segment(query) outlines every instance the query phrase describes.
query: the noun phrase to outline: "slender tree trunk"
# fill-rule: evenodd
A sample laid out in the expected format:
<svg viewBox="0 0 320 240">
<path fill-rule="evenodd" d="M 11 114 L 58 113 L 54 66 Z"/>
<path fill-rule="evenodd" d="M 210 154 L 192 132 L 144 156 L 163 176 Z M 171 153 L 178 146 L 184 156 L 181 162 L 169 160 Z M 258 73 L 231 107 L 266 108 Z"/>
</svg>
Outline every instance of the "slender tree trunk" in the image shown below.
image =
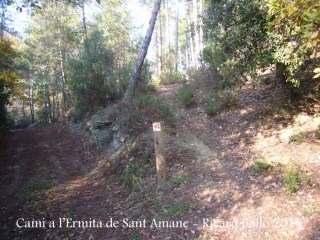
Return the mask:
<svg viewBox="0 0 320 240">
<path fill-rule="evenodd" d="M 186 43 L 185 50 L 185 54 L 186 64 L 186 68 L 189 69 L 189 55 L 188 51 L 189 53 L 188 39 L 188 35 L 186 32 L 186 40 L 185 45 Z"/>
<path fill-rule="evenodd" d="M 193 11 L 194 29 L 194 34 L 195 52 L 195 62 L 196 68 L 199 68 L 199 57 L 200 53 L 199 38 L 199 33 L 198 26 L 199 28 L 198 19 L 197 1 L 198 0 L 193 0 Z"/>
<path fill-rule="evenodd" d="M 176 33 L 175 38 L 175 71 L 178 71 L 178 62 L 179 60 L 178 55 L 179 47 L 178 43 L 179 39 L 179 0 L 176 0 L 176 17 L 175 26 L 176 24 L 175 28 L 176 32 L 174 33 Z"/>
<path fill-rule="evenodd" d="M 160 73 L 160 62 L 159 53 L 160 55 L 159 46 L 159 38 L 158 34 L 159 35 L 158 31 L 156 31 L 156 35 L 155 37 L 156 41 L 155 45 L 156 43 L 156 63 L 157 69 L 156 73 L 159 77 Z"/>
<path fill-rule="evenodd" d="M 30 79 L 30 75 L 28 71 L 28 79 L 29 85 L 28 83 L 29 87 L 28 85 L 29 89 L 28 88 L 29 101 L 29 105 L 31 118 L 31 122 L 34 123 L 34 104 L 33 87 L 33 82 L 31 78 Z"/>
<path fill-rule="evenodd" d="M 189 12 L 190 12 L 188 7 L 187 18 L 187 33 L 188 31 L 187 42 L 189 39 L 189 47 L 190 65 L 193 67 L 195 67 L 195 54 L 194 50 L 192 33 L 190 19 Z"/>
<path fill-rule="evenodd" d="M 49 124 L 51 120 L 52 123 L 52 113 L 51 109 L 52 105 L 51 103 L 50 96 L 49 86 L 47 85 L 46 85 L 47 101 L 47 121 Z"/>
<path fill-rule="evenodd" d="M 200 0 L 200 14 L 199 25 L 199 29 L 200 45 L 200 60 L 202 60 L 204 45 L 203 28 L 203 0 Z"/>
<path fill-rule="evenodd" d="M 56 108 L 56 104 L 55 100 L 56 96 L 55 91 L 56 93 L 55 88 L 55 86 L 52 92 L 52 118 L 51 122 L 54 123 L 56 118 L 55 109 Z"/>
<path fill-rule="evenodd" d="M 162 73 L 163 65 L 163 41 L 162 26 L 161 13 L 161 9 L 159 9 L 159 33 L 160 47 L 159 51 L 160 50 L 159 54 L 160 62 L 160 69 L 159 73 L 161 74 Z"/>
<path fill-rule="evenodd" d="M 63 112 L 65 112 L 67 108 L 67 96 L 65 88 L 66 80 L 65 73 L 64 60 L 62 50 L 61 42 L 60 27 L 59 30 L 59 38 L 58 40 L 60 64 L 61 73 L 62 81 L 62 94 L 63 108 Z"/>
<path fill-rule="evenodd" d="M 165 4 L 166 16 L 166 44 L 167 56 L 165 57 L 168 57 L 170 52 L 171 47 L 170 44 L 170 31 L 169 14 L 169 0 L 165 0 Z"/>
<path fill-rule="evenodd" d="M 277 62 L 276 65 L 276 81 L 279 88 L 284 89 L 285 85 L 285 81 L 286 81 L 285 77 L 285 73 L 286 67 L 283 63 Z"/>
<path fill-rule="evenodd" d="M 133 97 L 136 86 L 137 79 L 141 71 L 143 64 L 145 58 L 147 54 L 148 48 L 150 44 L 155 24 L 160 7 L 161 3 L 161 0 L 156 0 L 152 13 L 151 18 L 149 22 L 149 26 L 144 40 L 143 45 L 140 51 L 140 53 L 136 61 L 135 66 L 132 73 L 130 78 L 129 81 L 128 87 L 123 97 L 123 101 L 126 102 L 130 101 Z"/>
<path fill-rule="evenodd" d="M 22 113 L 24 119 L 26 117 L 25 106 L 25 99 L 23 96 L 22 101 Z"/>
<path fill-rule="evenodd" d="M 86 23 L 85 10 L 85 1 L 83 0 L 81 0 L 80 6 L 82 14 L 82 22 L 83 38 L 86 45 L 87 42 L 87 27 Z"/>
<path fill-rule="evenodd" d="M 2 0 L 1 3 L 1 18 L 0 33 L 0 37 L 3 38 L 4 36 L 5 27 L 5 23 L 6 17 L 5 19 L 6 9 L 6 4 L 4 0 Z"/>
</svg>

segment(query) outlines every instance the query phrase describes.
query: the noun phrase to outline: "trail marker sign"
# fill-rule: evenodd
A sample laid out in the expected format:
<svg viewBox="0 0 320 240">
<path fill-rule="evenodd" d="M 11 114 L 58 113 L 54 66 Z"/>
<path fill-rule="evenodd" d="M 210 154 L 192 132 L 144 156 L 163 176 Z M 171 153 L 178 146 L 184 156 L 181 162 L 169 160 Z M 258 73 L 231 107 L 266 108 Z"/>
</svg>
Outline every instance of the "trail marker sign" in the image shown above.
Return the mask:
<svg viewBox="0 0 320 240">
<path fill-rule="evenodd" d="M 162 127 L 163 126 L 163 122 L 154 122 L 153 124 L 154 140 L 155 150 L 156 162 L 156 166 L 158 181 L 158 188 L 164 186 L 166 178 L 166 168 L 165 151 Z"/>
<path fill-rule="evenodd" d="M 156 132 L 160 132 L 161 130 L 161 123 L 159 122 L 154 122 L 153 125 L 153 131 Z"/>
</svg>

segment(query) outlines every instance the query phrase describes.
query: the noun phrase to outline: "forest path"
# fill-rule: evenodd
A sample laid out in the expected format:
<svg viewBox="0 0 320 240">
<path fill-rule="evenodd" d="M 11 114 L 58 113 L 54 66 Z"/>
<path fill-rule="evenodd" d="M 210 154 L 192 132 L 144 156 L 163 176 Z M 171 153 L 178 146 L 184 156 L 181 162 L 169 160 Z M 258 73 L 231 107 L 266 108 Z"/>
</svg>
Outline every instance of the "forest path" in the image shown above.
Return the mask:
<svg viewBox="0 0 320 240">
<path fill-rule="evenodd" d="M 281 125 L 277 122 L 269 122 L 259 117 L 259 109 L 269 105 L 267 96 L 272 94 L 273 89 L 260 91 L 245 88 L 237 91 L 238 107 L 221 113 L 213 117 L 208 117 L 204 111 L 202 101 L 204 92 L 200 89 L 195 90 L 197 103 L 187 109 L 178 98 L 178 91 L 184 85 L 169 85 L 158 88 L 158 94 L 166 99 L 177 116 L 176 126 L 166 128 L 165 133 L 166 153 L 168 165 L 168 191 L 162 195 L 155 194 L 151 183 L 155 182 L 153 158 L 147 164 L 148 175 L 140 179 L 145 184 L 136 190 L 134 186 L 126 187 L 121 183 L 121 172 L 110 172 L 100 164 L 109 161 L 93 146 L 88 145 L 87 140 L 66 128 L 47 126 L 11 131 L 5 146 L 0 146 L 1 167 L 0 172 L 0 186 L 1 220 L 0 239 L 141 239 L 199 239 L 203 240 L 212 239 L 305 239 L 316 240 L 320 239 L 320 188 L 303 187 L 295 194 L 288 196 L 281 180 L 281 172 L 277 171 L 258 173 L 253 169 L 254 161 L 262 159 L 266 156 L 275 156 L 286 159 L 296 158 L 309 175 L 319 183 L 320 161 L 320 144 L 311 138 L 299 145 L 290 144 L 277 138 L 288 125 L 287 119 Z M 129 228 L 113 227 L 107 228 L 81 227 L 69 228 L 65 226 L 52 228 L 16 228 L 16 220 L 20 218 L 51 221 L 58 223 L 60 218 L 69 218 L 76 221 L 106 221 L 126 219 L 139 220 L 168 216 L 168 209 L 177 209 L 182 202 L 191 207 L 187 211 L 179 208 L 180 213 L 169 218 L 169 220 L 188 220 L 192 225 L 189 229 L 179 228 Z M 142 144 L 141 150 L 153 151 L 152 131 L 142 132 L 148 144 Z M 126 164 L 134 160 L 129 156 L 123 156 Z M 209 225 L 203 225 L 203 219 L 209 219 Z M 181 183 L 177 185 L 171 184 L 174 179 Z"/>
<path fill-rule="evenodd" d="M 40 126 L 35 128 L 22 129 L 10 131 L 5 145 L 0 145 L 0 156 L 1 160 L 0 177 L 1 226 L 0 239 L 58 239 L 64 238 L 69 239 L 88 239 L 91 235 L 83 230 L 63 228 L 59 229 L 51 229 L 47 226 L 34 228 L 17 228 L 16 223 L 17 219 L 22 218 L 29 221 L 33 220 L 53 220 L 58 222 L 59 218 L 68 217 L 74 220 L 97 218 L 105 218 L 112 215 L 121 200 L 122 193 L 117 189 L 121 187 L 118 180 L 111 180 L 113 184 L 106 183 L 103 177 L 97 175 L 94 169 L 100 159 L 99 152 L 96 147 L 88 145 L 85 139 L 69 129 L 51 126 Z M 115 198 L 120 200 L 113 200 Z"/>
<path fill-rule="evenodd" d="M 254 162 L 271 156 L 276 158 L 274 162 L 286 159 L 300 158 L 299 164 L 308 171 L 308 174 L 318 181 L 320 168 L 319 155 L 320 146 L 318 142 L 307 142 L 300 145 L 292 145 L 278 137 L 287 126 L 293 123 L 289 120 L 282 125 L 277 122 L 269 121 L 261 116 L 260 112 L 272 105 L 273 89 L 259 89 L 253 90 L 249 87 L 245 87 L 234 92 L 238 100 L 238 104 L 236 108 L 224 111 L 213 117 L 208 117 L 204 110 L 204 102 L 206 89 L 194 89 L 196 105 L 186 108 L 179 99 L 179 90 L 185 86 L 177 84 L 162 86 L 158 89 L 158 94 L 166 99 L 177 116 L 176 127 L 169 130 L 167 142 L 169 159 L 173 154 L 181 149 L 188 149 L 188 153 L 178 157 L 180 163 L 184 165 L 191 176 L 185 187 L 180 189 L 177 198 L 193 199 L 197 213 L 190 217 L 195 221 L 210 217 L 214 222 L 213 227 L 197 228 L 203 239 L 320 239 L 320 193 L 319 188 L 309 189 L 300 189 L 297 195 L 288 196 L 281 180 L 282 173 L 277 171 L 264 174 L 260 174 L 254 171 Z M 307 215 L 308 209 L 312 209 L 312 213 Z"/>
</svg>

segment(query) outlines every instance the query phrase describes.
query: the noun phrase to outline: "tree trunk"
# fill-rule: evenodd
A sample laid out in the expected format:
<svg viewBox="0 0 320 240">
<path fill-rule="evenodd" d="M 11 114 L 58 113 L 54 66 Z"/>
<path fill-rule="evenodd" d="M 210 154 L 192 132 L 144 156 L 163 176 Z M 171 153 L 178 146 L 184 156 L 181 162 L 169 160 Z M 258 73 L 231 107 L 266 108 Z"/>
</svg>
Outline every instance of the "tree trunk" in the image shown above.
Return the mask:
<svg viewBox="0 0 320 240">
<path fill-rule="evenodd" d="M 163 63 L 163 54 L 162 56 L 163 50 L 163 43 L 162 26 L 161 13 L 161 9 L 159 9 L 159 35 L 160 45 L 159 54 L 160 62 L 159 60 L 160 65 L 159 67 L 159 71 L 160 75 L 162 73 Z"/>
<path fill-rule="evenodd" d="M 169 14 L 169 3 L 168 1 L 170 0 L 165 0 L 165 4 L 166 16 L 166 44 L 167 56 L 165 57 L 168 57 L 170 53 L 171 46 L 170 45 L 170 31 Z"/>
<path fill-rule="evenodd" d="M 285 80 L 286 82 L 285 76 L 285 72 L 286 68 L 285 64 L 278 62 L 276 64 L 276 82 L 279 88 L 284 89 L 285 85 Z"/>
<path fill-rule="evenodd" d="M 189 39 L 189 48 L 190 52 L 189 53 L 190 59 L 190 63 L 191 67 L 195 67 L 195 54 L 193 44 L 193 39 L 192 35 L 193 35 L 191 30 L 191 26 L 189 12 L 190 14 L 189 8 L 187 8 L 187 33 L 188 31 L 187 42 Z"/>
<path fill-rule="evenodd" d="M 178 55 L 179 47 L 178 43 L 179 39 L 179 0 L 176 0 L 176 22 L 175 22 L 176 24 L 175 29 L 176 27 L 175 46 L 175 71 L 178 71 L 178 60 L 179 62 Z"/>
<path fill-rule="evenodd" d="M 65 73 L 64 60 L 62 50 L 61 44 L 60 27 L 59 29 L 59 37 L 58 41 L 59 49 L 60 67 L 61 71 L 62 83 L 62 94 L 63 110 L 63 114 L 66 111 L 67 107 L 67 97 L 65 88 L 66 80 Z"/>
<path fill-rule="evenodd" d="M 203 29 L 203 0 L 200 0 L 200 11 L 199 26 L 199 30 L 200 46 L 200 60 L 202 60 L 203 53 L 202 53 L 204 48 L 204 44 Z"/>
<path fill-rule="evenodd" d="M 6 15 L 5 17 L 6 11 L 6 7 L 7 9 L 5 1 L 1 1 L 1 18 L 0 33 L 0 38 L 3 38 L 4 37 L 5 25 Z"/>
<path fill-rule="evenodd" d="M 193 9 L 194 27 L 194 34 L 195 52 L 195 63 L 197 70 L 199 67 L 199 60 L 200 52 L 199 37 L 199 33 L 198 26 L 199 28 L 198 19 L 197 2 L 197 0 L 193 0 Z"/>
<path fill-rule="evenodd" d="M 34 115 L 35 117 L 34 110 L 34 101 L 33 86 L 33 82 L 31 78 L 30 79 L 29 71 L 28 73 L 29 87 L 28 91 L 29 99 L 29 104 L 31 119 L 31 123 L 34 123 Z"/>
<path fill-rule="evenodd" d="M 122 100 L 126 102 L 130 101 L 133 97 L 136 86 L 137 79 L 139 75 L 143 65 L 144 60 L 147 54 L 148 48 L 150 44 L 155 24 L 160 7 L 161 3 L 161 0 L 156 0 L 152 13 L 151 18 L 149 22 L 149 26 L 144 40 L 143 45 L 140 51 L 140 53 L 136 61 L 135 66 L 132 73 L 130 78 L 129 81 L 128 87 L 125 94 L 124 95 Z"/>
<path fill-rule="evenodd" d="M 82 15 L 82 22 L 83 38 L 86 45 L 87 39 L 87 29 L 86 22 L 85 11 L 85 7 L 84 3 L 85 4 L 84 0 L 81 0 L 80 7 L 81 7 Z"/>
</svg>

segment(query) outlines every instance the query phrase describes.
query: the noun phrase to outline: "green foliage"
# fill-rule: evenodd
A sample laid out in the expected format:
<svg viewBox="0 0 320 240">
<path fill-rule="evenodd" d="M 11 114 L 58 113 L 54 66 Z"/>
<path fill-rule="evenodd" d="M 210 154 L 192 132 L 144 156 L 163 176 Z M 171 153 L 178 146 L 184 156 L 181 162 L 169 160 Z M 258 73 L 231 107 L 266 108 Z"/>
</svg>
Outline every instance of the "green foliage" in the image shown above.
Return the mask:
<svg viewBox="0 0 320 240">
<path fill-rule="evenodd" d="M 140 189 L 141 187 L 140 177 L 142 176 L 144 172 L 142 168 L 137 164 L 133 164 L 128 166 L 127 167 L 122 173 L 120 177 L 120 180 L 127 186 L 136 188 Z"/>
<path fill-rule="evenodd" d="M 225 93 L 221 93 L 213 92 L 209 98 L 205 101 L 204 105 L 205 111 L 209 116 L 213 116 L 224 110 L 237 106 L 237 100 L 235 96 L 231 93 L 227 92 Z"/>
<path fill-rule="evenodd" d="M 285 186 L 287 188 L 287 192 L 290 196 L 293 193 L 297 192 L 299 189 L 299 168 L 297 167 L 287 168 L 282 178 L 282 181 Z"/>
<path fill-rule="evenodd" d="M 194 95 L 193 91 L 191 87 L 185 87 L 180 89 L 178 94 L 181 101 L 182 101 L 185 106 L 187 106 L 191 105 L 194 99 Z"/>
<path fill-rule="evenodd" d="M 174 187 L 178 187 L 182 184 L 188 179 L 190 178 L 190 174 L 188 173 L 185 173 L 178 175 L 174 177 L 170 180 L 171 185 Z"/>
<path fill-rule="evenodd" d="M 116 100 L 123 89 L 120 89 L 120 83 L 116 82 L 115 74 L 113 70 L 113 52 L 105 48 L 105 41 L 101 32 L 94 32 L 88 40 L 88 46 L 83 48 L 78 59 L 70 59 L 70 87 L 74 95 L 77 107 L 81 106 L 84 110 L 93 112 L 97 106 L 105 106 L 109 100 Z"/>
<path fill-rule="evenodd" d="M 208 43 L 203 52 L 204 60 L 218 73 L 216 78 L 228 87 L 235 85 L 243 78 L 247 75 L 255 78 L 256 74 L 255 68 L 259 67 L 266 67 L 270 62 L 270 54 L 268 51 L 266 41 L 268 37 L 267 26 L 268 18 L 266 6 L 258 0 L 230 1 L 225 0 L 214 0 L 210 2 L 205 14 L 204 22 L 205 24 L 205 36 Z"/>
<path fill-rule="evenodd" d="M 49 189 L 52 185 L 54 183 L 50 180 L 46 179 L 32 179 L 34 180 L 30 180 L 22 186 L 21 190 L 23 195 L 26 197 L 31 197 L 43 190 Z"/>
<path fill-rule="evenodd" d="M 316 133 L 316 137 L 319 141 L 320 139 L 320 131 L 317 131 Z"/>
<path fill-rule="evenodd" d="M 103 129 L 101 130 L 97 130 L 93 131 L 93 137 L 95 141 L 96 142 L 99 149 L 103 149 L 106 145 L 107 144 L 112 140 L 112 132 L 108 129 Z"/>
<path fill-rule="evenodd" d="M 254 170 L 259 173 L 271 171 L 273 170 L 273 166 L 265 162 L 261 161 L 256 161 L 254 166 Z"/>
<path fill-rule="evenodd" d="M 290 135 L 289 142 L 292 143 L 301 144 L 304 140 L 304 134 L 302 132 L 298 132 L 296 133 L 291 136 Z"/>
<path fill-rule="evenodd" d="M 14 125 L 14 128 L 26 128 L 32 124 L 32 122 L 30 118 L 24 117 L 26 118 L 21 118 L 16 121 Z"/>
<path fill-rule="evenodd" d="M 179 72 L 173 71 L 167 71 L 169 72 L 164 72 L 159 76 L 160 80 L 160 84 L 167 84 L 182 83 L 186 83 L 186 78 L 184 74 Z"/>
<path fill-rule="evenodd" d="M 320 18 L 319 14 L 320 8 L 320 4 L 318 1 L 308 0 L 298 0 L 294 1 L 286 0 L 266 0 L 268 8 L 268 12 L 272 19 L 269 24 L 269 30 L 271 39 L 273 54 L 275 60 L 286 65 L 287 71 L 287 80 L 294 84 L 295 86 L 299 86 L 299 79 L 297 79 L 296 74 L 300 66 L 302 66 L 307 58 L 319 58 L 319 51 L 317 49 L 320 43 L 320 34 L 319 30 Z M 315 68 L 313 72 L 317 73 L 317 68 Z M 317 65 L 319 66 L 319 61 Z"/>
<path fill-rule="evenodd" d="M 132 104 L 127 106 L 127 113 L 130 126 L 136 129 L 149 128 L 150 126 L 149 124 L 152 122 L 161 120 L 166 122 L 171 125 L 175 123 L 176 119 L 174 114 L 171 110 L 170 107 L 164 98 L 152 96 L 148 93 L 144 93 L 139 95 L 134 98 Z"/>
<path fill-rule="evenodd" d="M 191 209 L 191 203 L 185 202 L 181 204 L 172 204 L 165 207 L 166 215 L 168 218 L 172 218 L 173 217 L 181 214 Z"/>
<path fill-rule="evenodd" d="M 282 177 L 282 181 L 283 183 L 287 189 L 287 193 L 290 195 L 293 193 L 297 192 L 300 188 L 300 187 L 303 183 L 309 185 L 307 186 L 312 186 L 314 185 L 314 181 L 310 178 L 309 177 L 306 172 L 301 170 L 301 168 L 297 165 L 294 166 L 286 168 L 284 173 Z"/>
<path fill-rule="evenodd" d="M 9 40 L 4 38 L 0 38 L 0 138 L 1 138 L 7 126 L 7 114 L 6 105 L 9 104 L 9 99 L 13 92 L 15 83 L 17 82 L 17 75 L 15 71 L 14 61 L 16 54 L 15 50 L 13 49 L 12 44 Z"/>
<path fill-rule="evenodd" d="M 295 1 L 287 0 L 246 0 L 242 1 L 212 0 L 209 4 L 205 14 L 205 36 L 207 40 L 207 46 L 202 53 L 205 61 L 210 64 L 211 68 L 216 70 L 218 74 L 217 79 L 232 85 L 245 80 L 248 75 L 256 80 L 256 69 L 262 69 L 273 63 L 283 64 L 284 81 L 290 82 L 295 86 L 299 86 L 300 82 L 298 78 L 299 70 L 311 60 L 315 63 L 314 73 L 316 78 L 320 77 L 319 58 L 320 32 L 319 33 L 320 16 L 319 18 L 320 5 L 318 1 L 308 0 L 299 0 Z"/>
</svg>

